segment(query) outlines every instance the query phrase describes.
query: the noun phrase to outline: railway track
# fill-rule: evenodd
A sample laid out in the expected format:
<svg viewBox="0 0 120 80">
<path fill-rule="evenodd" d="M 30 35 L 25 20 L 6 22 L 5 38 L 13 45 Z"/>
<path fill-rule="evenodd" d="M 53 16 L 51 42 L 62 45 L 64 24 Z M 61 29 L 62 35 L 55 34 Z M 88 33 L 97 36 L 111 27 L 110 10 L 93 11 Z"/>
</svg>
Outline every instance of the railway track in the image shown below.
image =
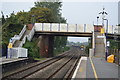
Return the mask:
<svg viewBox="0 0 120 80">
<path fill-rule="evenodd" d="M 34 65 L 30 67 L 17 72 L 9 75 L 7 76 L 5 76 L 1 79 L 4 80 L 13 79 L 22 80 L 32 78 L 36 78 L 47 79 L 47 80 L 55 78 L 62 78 L 60 79 L 65 78 L 67 79 L 71 77 L 69 76 L 71 76 L 73 71 L 74 71 L 75 66 L 76 66 L 81 54 L 79 53 L 79 49 L 74 49 L 74 48 L 72 49 L 68 52 L 65 54 L 63 54 L 54 58 L 50 59 L 38 64 Z"/>
</svg>

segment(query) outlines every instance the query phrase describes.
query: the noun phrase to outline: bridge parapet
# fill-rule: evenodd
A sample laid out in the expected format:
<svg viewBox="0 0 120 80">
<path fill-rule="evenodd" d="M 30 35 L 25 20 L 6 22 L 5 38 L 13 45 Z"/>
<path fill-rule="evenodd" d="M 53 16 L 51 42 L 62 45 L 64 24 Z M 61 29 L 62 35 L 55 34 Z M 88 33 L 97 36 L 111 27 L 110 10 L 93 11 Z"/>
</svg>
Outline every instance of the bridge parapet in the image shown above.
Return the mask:
<svg viewBox="0 0 120 80">
<path fill-rule="evenodd" d="M 120 34 L 120 26 L 115 26 L 114 29 L 114 33 L 116 34 Z"/>
<path fill-rule="evenodd" d="M 35 23 L 35 31 L 38 32 L 79 32 L 90 33 L 94 32 L 94 26 L 90 24 L 72 24 L 58 23 Z M 118 26 L 108 26 L 108 33 L 113 34 L 120 34 L 120 33 L 119 30 L 120 32 L 120 27 Z M 105 34 L 106 32 L 106 25 L 105 27 Z"/>
<path fill-rule="evenodd" d="M 81 32 L 92 33 L 94 30 L 94 26 L 89 24 L 71 24 L 57 23 L 35 23 L 35 31 L 39 32 L 43 31 L 41 32 Z"/>
<path fill-rule="evenodd" d="M 120 32 L 120 26 L 108 26 L 108 33 L 113 34 L 120 34 L 119 30 Z M 105 34 L 106 32 L 106 25 L 105 27 Z"/>
</svg>

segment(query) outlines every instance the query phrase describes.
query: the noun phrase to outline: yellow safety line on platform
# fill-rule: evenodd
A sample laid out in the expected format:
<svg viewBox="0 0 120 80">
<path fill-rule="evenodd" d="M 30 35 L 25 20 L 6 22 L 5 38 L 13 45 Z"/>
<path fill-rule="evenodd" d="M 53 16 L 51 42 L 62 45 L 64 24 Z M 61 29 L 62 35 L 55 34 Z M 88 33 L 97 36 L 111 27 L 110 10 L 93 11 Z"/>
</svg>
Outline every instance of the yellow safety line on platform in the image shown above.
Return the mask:
<svg viewBox="0 0 120 80">
<path fill-rule="evenodd" d="M 97 80 L 98 80 L 98 78 L 94 65 L 91 58 L 90 59 L 90 60 L 92 67 L 94 74 L 94 75 L 96 79 Z"/>
<path fill-rule="evenodd" d="M 80 69 L 80 72 L 84 71 L 83 70 L 82 66 Z"/>
</svg>

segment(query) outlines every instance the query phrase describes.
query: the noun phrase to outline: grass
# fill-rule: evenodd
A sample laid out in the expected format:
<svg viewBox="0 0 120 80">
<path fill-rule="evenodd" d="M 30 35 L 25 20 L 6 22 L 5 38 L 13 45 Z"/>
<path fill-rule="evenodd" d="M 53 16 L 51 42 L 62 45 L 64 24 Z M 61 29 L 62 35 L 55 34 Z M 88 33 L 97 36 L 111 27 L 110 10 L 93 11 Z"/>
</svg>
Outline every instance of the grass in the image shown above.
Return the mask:
<svg viewBox="0 0 120 80">
<path fill-rule="evenodd" d="M 47 58 L 45 58 L 34 58 L 34 60 L 40 60 L 38 61 L 43 60 Z"/>
</svg>

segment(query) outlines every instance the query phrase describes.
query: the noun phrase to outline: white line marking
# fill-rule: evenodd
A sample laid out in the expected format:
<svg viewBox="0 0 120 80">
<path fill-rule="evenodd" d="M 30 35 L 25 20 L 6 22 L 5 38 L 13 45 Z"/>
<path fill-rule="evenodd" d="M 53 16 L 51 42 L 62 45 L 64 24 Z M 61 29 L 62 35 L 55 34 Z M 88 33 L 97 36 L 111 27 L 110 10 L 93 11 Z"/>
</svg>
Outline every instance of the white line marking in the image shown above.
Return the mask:
<svg viewBox="0 0 120 80">
<path fill-rule="evenodd" d="M 78 70 L 80 66 L 82 60 L 87 60 L 87 57 L 81 57 L 81 59 L 80 59 L 75 71 L 73 75 L 71 80 L 74 80 L 76 76 Z"/>
</svg>

